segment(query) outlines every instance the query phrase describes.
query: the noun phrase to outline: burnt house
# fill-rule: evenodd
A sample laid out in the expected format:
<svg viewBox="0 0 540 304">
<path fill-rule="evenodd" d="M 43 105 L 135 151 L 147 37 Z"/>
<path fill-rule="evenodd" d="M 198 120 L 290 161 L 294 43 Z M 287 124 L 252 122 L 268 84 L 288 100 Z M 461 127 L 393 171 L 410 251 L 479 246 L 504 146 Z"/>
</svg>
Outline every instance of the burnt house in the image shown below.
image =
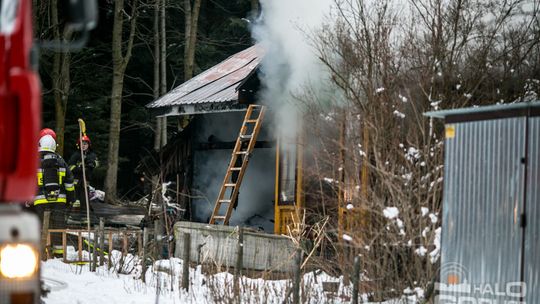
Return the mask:
<svg viewBox="0 0 540 304">
<path fill-rule="evenodd" d="M 267 113 L 264 118 L 242 182 L 239 188 L 238 203 L 231 216 L 229 224 L 260 228 L 267 232 L 283 233 L 287 231 L 287 225 L 293 223 L 297 215 L 297 210 L 303 205 L 302 184 L 302 154 L 295 143 L 282 141 L 276 134 L 273 124 L 272 100 L 258 100 L 261 85 L 259 78 L 261 61 L 265 53 L 264 49 L 259 45 L 254 45 L 230 57 L 182 84 L 160 98 L 148 104 L 147 108 L 157 117 L 166 117 L 177 120 L 178 130 L 177 134 L 164 148 L 164 175 L 176 182 L 179 195 L 179 201 L 188 211 L 188 217 L 191 221 L 208 223 L 224 180 L 246 111 L 250 104 L 265 105 Z"/>
</svg>

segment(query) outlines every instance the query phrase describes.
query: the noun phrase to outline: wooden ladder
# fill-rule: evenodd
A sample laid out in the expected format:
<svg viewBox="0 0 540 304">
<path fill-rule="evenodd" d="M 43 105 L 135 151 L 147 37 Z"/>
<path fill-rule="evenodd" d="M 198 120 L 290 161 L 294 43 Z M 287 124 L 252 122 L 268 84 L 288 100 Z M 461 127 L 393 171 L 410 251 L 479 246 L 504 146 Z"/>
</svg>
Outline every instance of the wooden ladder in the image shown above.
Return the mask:
<svg viewBox="0 0 540 304">
<path fill-rule="evenodd" d="M 265 107 L 261 105 L 255 105 L 251 104 L 248 108 L 234 148 L 232 154 L 231 160 L 228 166 L 226 174 L 218 196 L 215 205 L 209 224 L 219 224 L 228 225 L 233 210 L 236 206 L 238 197 L 239 189 L 249 161 L 250 156 L 254 148 L 264 115 L 265 111 Z M 222 205 L 227 206 L 225 215 L 220 213 Z"/>
</svg>

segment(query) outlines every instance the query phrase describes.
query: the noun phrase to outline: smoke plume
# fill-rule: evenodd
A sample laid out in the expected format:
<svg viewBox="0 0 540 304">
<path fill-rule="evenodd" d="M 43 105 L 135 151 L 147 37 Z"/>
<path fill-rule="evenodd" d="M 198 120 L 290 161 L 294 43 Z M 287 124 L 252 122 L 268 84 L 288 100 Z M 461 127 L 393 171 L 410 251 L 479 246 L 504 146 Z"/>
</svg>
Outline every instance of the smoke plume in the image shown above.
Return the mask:
<svg viewBox="0 0 540 304">
<path fill-rule="evenodd" d="M 293 1 L 281 0 L 266 0 L 261 2 L 262 11 L 260 21 L 253 27 L 253 36 L 267 50 L 261 66 L 261 78 L 263 89 L 260 98 L 262 102 L 271 106 L 275 111 L 275 125 L 279 127 L 282 134 L 294 141 L 298 125 L 299 102 L 295 97 L 301 94 L 302 90 L 307 87 L 316 88 L 326 79 L 327 73 L 318 60 L 316 51 L 311 42 L 311 38 L 327 21 L 333 2 L 332 0 L 297 0 Z"/>
</svg>

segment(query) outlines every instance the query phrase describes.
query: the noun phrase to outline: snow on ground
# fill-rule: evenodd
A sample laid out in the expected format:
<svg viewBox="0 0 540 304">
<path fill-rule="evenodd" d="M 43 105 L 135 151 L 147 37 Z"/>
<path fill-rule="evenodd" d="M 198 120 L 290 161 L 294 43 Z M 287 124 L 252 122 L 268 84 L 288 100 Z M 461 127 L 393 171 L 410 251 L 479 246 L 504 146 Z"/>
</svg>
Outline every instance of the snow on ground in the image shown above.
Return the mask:
<svg viewBox="0 0 540 304">
<path fill-rule="evenodd" d="M 190 268 L 190 291 L 186 292 L 179 288 L 182 265 L 182 260 L 175 258 L 157 261 L 154 268 L 150 267 L 146 273 L 147 283 L 143 283 L 139 278 L 140 274 L 140 267 L 135 266 L 136 257 L 129 255 L 123 268 L 127 274 L 121 274 L 117 273 L 118 265 L 108 271 L 107 266 L 98 267 L 97 272 L 89 272 L 89 265 L 64 264 L 61 259 L 52 259 L 42 263 L 42 277 L 47 288 L 51 290 L 47 296 L 42 299 L 45 304 L 83 304 L 106 303 L 110 304 L 119 303 L 125 304 L 152 303 L 230 303 L 233 296 L 233 275 L 226 272 L 218 273 L 214 275 L 204 275 L 201 271 L 201 267 Z M 345 286 L 341 278 L 332 277 L 323 272 L 317 274 L 310 272 L 304 275 L 302 291 L 309 299 L 309 303 L 350 303 L 351 285 Z M 240 283 L 241 293 L 241 303 L 283 303 L 291 284 L 291 280 L 274 280 L 252 279 L 243 276 Z M 338 292 L 332 295 L 323 291 L 322 282 L 335 282 L 339 283 Z M 120 252 L 113 252 L 113 261 L 117 261 L 120 256 Z M 388 301 L 383 303 L 411 303 L 400 301 Z M 363 301 L 367 301 L 367 297 L 363 295 Z"/>
<path fill-rule="evenodd" d="M 43 300 L 46 304 L 99 303 L 126 303 L 130 304 L 143 303 L 221 303 L 225 302 L 233 296 L 233 276 L 225 272 L 210 276 L 202 274 L 200 266 L 195 269 L 190 268 L 190 292 L 179 290 L 182 263 L 180 259 L 173 258 L 169 260 L 161 260 L 154 264 L 156 271 L 150 267 L 147 272 L 147 284 L 143 283 L 138 277 L 140 273 L 140 268 L 134 267 L 132 262 L 128 262 L 123 269 L 131 274 L 118 274 L 115 269 L 108 270 L 106 266 L 100 267 L 94 273 L 89 271 L 88 265 L 77 265 L 63 263 L 61 259 L 53 259 L 42 263 L 42 277 L 51 291 Z M 251 279 L 243 277 L 241 282 L 242 296 L 242 303 L 283 303 L 290 280 L 273 280 Z M 303 277 L 308 286 L 312 287 L 305 291 L 314 300 L 310 303 L 323 303 L 329 300 L 322 290 L 322 281 L 341 281 L 322 273 L 316 276 L 312 273 L 308 273 Z M 340 282 L 340 289 L 342 293 L 350 295 L 350 288 L 344 288 Z M 333 303 L 343 303 L 338 297 Z M 127 260 L 135 260 L 133 256 L 128 256 Z"/>
<path fill-rule="evenodd" d="M 113 303 L 152 303 L 155 299 L 155 292 L 150 288 L 148 288 L 128 275 L 117 275 L 109 272 L 103 268 L 99 268 L 97 272 L 93 273 L 89 272 L 86 265 L 81 266 L 66 264 L 59 259 L 52 259 L 42 264 L 42 276 L 47 285 L 51 285 L 50 280 L 53 280 L 50 293 L 43 299 L 45 303 Z M 162 302 L 165 303 L 175 303 L 173 302 Z"/>
</svg>

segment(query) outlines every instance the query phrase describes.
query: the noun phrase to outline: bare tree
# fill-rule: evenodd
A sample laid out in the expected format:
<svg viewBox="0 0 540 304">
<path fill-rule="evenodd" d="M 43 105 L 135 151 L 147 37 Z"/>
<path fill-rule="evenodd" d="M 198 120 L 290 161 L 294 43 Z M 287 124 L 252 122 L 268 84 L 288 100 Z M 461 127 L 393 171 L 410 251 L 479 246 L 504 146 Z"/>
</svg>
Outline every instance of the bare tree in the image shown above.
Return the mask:
<svg viewBox="0 0 540 304">
<path fill-rule="evenodd" d="M 167 93 L 166 65 L 167 59 L 166 28 L 166 0 L 162 0 L 161 8 L 160 13 L 161 11 L 160 33 L 161 37 L 160 62 L 160 92 L 162 96 Z M 161 139 L 160 141 L 163 148 L 167 143 L 167 117 L 161 117 L 161 124 L 160 135 Z"/>
<path fill-rule="evenodd" d="M 191 0 L 184 0 L 185 28 L 185 39 L 184 62 L 184 81 L 186 81 L 193 77 L 194 63 L 195 56 L 196 42 L 198 27 L 198 21 L 200 9 L 201 4 L 202 0 L 194 0 L 194 1 L 192 6 Z"/>
<path fill-rule="evenodd" d="M 136 28 L 136 24 L 138 15 L 138 0 L 130 0 L 131 15 L 127 14 L 124 0 L 118 0 L 114 2 L 114 16 L 112 42 L 113 70 L 113 75 L 111 95 L 111 115 L 109 133 L 108 165 L 105 182 L 106 199 L 110 202 L 116 199 L 117 189 L 118 157 L 120 133 L 121 113 L 121 109 L 123 88 L 125 71 L 131 57 Z M 127 17 L 129 21 L 129 29 L 127 41 L 123 40 L 123 31 L 124 19 Z"/>
<path fill-rule="evenodd" d="M 167 53 L 166 40 L 166 7 L 167 5 L 166 0 L 156 0 L 154 7 L 154 100 L 167 93 L 166 64 Z M 156 117 L 156 129 L 154 141 L 154 150 L 159 151 L 159 149 L 167 144 L 167 117 Z"/>
<path fill-rule="evenodd" d="M 153 71 L 154 77 L 153 89 L 153 93 L 154 101 L 158 99 L 160 95 L 160 44 L 160 37 L 159 33 L 160 27 L 159 19 L 160 13 L 160 0 L 155 0 L 154 7 L 154 38 L 153 36 L 154 44 L 154 67 Z M 161 146 L 161 137 L 162 121 L 158 116 L 156 119 L 156 125 L 154 141 L 154 150 L 158 151 Z"/>
<path fill-rule="evenodd" d="M 69 95 L 70 85 L 71 84 L 70 73 L 71 53 L 67 50 L 63 52 L 56 52 L 53 57 L 52 85 L 55 105 L 55 110 L 56 130 L 58 147 L 57 149 L 58 153 L 63 154 L 64 148 L 65 119 Z M 67 27 L 62 28 L 59 22 L 58 9 L 58 0 L 51 0 L 50 5 L 51 18 L 54 40 L 59 41 L 63 41 L 70 40 L 71 32 Z"/>
<path fill-rule="evenodd" d="M 441 213 L 443 149 L 444 134 L 441 122 L 426 118 L 422 113 L 438 109 L 529 100 L 539 93 L 539 31 L 536 5 L 528 12 L 523 11 L 524 0 L 502 1 L 459 1 L 425 0 L 415 1 L 395 12 L 390 0 L 369 4 L 364 1 L 346 0 L 339 2 L 336 22 L 321 33 L 315 42 L 318 46 L 320 58 L 330 72 L 332 82 L 338 92 L 330 103 L 311 104 L 306 110 L 312 147 L 307 147 L 313 164 L 306 167 L 306 179 L 318 180 L 309 190 L 313 202 L 324 202 L 324 206 L 312 204 L 312 217 L 318 217 L 321 212 L 340 214 L 340 220 L 331 221 L 329 230 L 341 244 L 333 248 L 343 264 L 336 266 L 346 273 L 352 263 L 352 256 L 362 254 L 363 274 L 371 281 L 363 286 L 365 292 L 372 292 L 375 301 L 402 296 L 402 290 L 420 288 L 426 291 L 424 297 L 429 300 L 431 283 L 436 280 L 439 250 L 438 238 Z M 307 95 L 312 100 L 318 97 Z"/>
</svg>

